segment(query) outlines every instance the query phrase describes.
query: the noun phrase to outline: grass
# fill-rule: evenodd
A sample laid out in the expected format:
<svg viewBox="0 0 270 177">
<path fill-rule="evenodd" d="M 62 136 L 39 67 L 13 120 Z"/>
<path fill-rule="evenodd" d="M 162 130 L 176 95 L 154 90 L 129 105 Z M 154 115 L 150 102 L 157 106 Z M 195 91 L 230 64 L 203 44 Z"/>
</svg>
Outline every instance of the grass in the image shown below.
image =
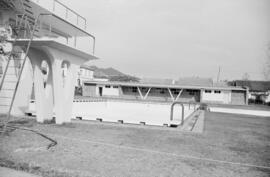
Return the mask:
<svg viewBox="0 0 270 177">
<path fill-rule="evenodd" d="M 270 166 L 270 118 L 262 118 L 249 116 L 217 113 L 207 113 L 205 121 L 205 130 L 203 134 L 197 134 L 166 128 L 145 128 L 145 126 L 129 126 L 112 124 L 96 123 L 88 123 L 82 124 L 76 123 L 59 126 L 52 124 L 33 124 L 33 128 L 38 130 L 57 140 L 58 144 L 53 148 L 49 150 L 42 148 L 47 146 L 49 142 L 39 136 L 32 133 L 19 130 L 14 131 L 8 136 L 1 140 L 0 145 L 0 166 L 7 166 L 13 168 L 19 168 L 23 166 L 23 170 L 36 174 L 49 177 L 56 176 L 146 176 L 187 176 L 191 177 L 199 176 L 203 177 L 214 176 L 263 176 L 270 176 L 270 170 L 266 169 L 251 167 L 218 163 L 182 157 L 184 156 L 190 156 L 207 158 L 226 161 L 264 166 Z M 13 162 L 10 166 L 7 162 Z"/>
</svg>

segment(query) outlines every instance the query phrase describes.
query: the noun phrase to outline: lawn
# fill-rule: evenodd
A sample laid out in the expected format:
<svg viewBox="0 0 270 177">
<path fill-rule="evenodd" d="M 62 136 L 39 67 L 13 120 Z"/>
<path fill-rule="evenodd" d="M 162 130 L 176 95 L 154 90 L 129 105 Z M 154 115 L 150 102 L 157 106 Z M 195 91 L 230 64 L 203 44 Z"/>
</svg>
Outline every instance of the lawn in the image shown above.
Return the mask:
<svg viewBox="0 0 270 177">
<path fill-rule="evenodd" d="M 32 129 L 38 130 L 43 133 L 56 140 L 58 144 L 47 151 L 46 147 L 50 142 L 42 137 L 31 132 L 16 130 L 1 139 L 0 146 L 0 165 L 20 169 L 45 176 L 86 176 L 119 177 L 157 176 L 180 177 L 178 176 L 198 177 L 196 176 L 205 177 L 214 176 L 223 177 L 233 176 L 253 177 L 255 176 L 266 177 L 270 176 L 270 168 L 262 168 L 259 166 L 270 167 L 270 118 L 266 118 L 230 114 L 214 113 L 207 112 L 205 116 L 204 132 L 201 134 L 181 131 L 173 128 L 155 128 L 144 126 L 135 126 L 115 124 L 90 122 L 86 123 L 74 123 L 62 126 L 50 124 L 39 124 L 33 123 Z"/>
</svg>

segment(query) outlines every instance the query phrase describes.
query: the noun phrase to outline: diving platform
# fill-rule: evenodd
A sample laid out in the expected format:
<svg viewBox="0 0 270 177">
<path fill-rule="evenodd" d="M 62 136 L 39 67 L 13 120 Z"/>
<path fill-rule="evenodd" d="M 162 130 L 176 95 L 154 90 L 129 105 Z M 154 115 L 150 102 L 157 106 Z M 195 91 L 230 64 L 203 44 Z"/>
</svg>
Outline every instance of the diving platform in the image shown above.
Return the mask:
<svg viewBox="0 0 270 177">
<path fill-rule="evenodd" d="M 0 47 L 12 46 L 8 53 L 3 50 L 5 52 L 0 53 L 0 57 L 6 67 L 1 83 L 0 88 L 1 103 L 5 103 L 4 108 L 8 111 L 7 123 L 13 106 L 18 108 L 22 105 L 16 105 L 16 100 L 29 102 L 31 90 L 33 85 L 29 83 L 31 79 L 34 84 L 34 92 L 36 104 L 36 113 L 38 122 L 42 122 L 52 119 L 55 115 L 55 123 L 60 124 L 71 121 L 72 111 L 72 107 L 74 96 L 75 84 L 78 70 L 82 64 L 91 60 L 99 59 L 94 55 L 95 49 L 95 36 L 86 31 L 87 22 L 86 19 L 73 10 L 57 0 L 0 0 L 0 23 L 1 30 L 8 34 L 8 36 Z M 10 84 L 9 78 L 10 72 L 15 80 Z M 26 67 L 28 62 L 31 66 Z M 8 96 L 5 90 L 9 91 Z"/>
</svg>

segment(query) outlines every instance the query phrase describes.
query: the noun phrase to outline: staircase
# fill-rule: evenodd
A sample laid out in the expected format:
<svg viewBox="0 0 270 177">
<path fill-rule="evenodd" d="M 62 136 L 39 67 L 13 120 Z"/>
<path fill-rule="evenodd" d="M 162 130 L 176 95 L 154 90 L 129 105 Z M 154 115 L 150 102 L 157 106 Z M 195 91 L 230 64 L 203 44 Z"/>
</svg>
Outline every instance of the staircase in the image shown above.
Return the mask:
<svg viewBox="0 0 270 177">
<path fill-rule="evenodd" d="M 7 59 L 6 64 L 3 75 L 1 79 L 0 88 L 0 107 L 1 113 L 7 113 L 7 117 L 4 121 L 5 128 L 8 121 L 9 123 L 10 115 L 18 87 L 19 85 L 23 70 L 30 47 L 34 34 L 36 30 L 36 23 L 37 21 L 33 15 L 31 11 L 30 0 L 19 0 L 20 4 L 21 4 L 20 8 L 23 9 L 24 14 L 17 14 L 16 17 L 15 23 L 12 27 L 15 33 L 13 36 L 14 39 L 11 42 L 13 46 L 11 53 L 5 55 L 4 58 Z M 28 40 L 25 52 L 22 52 L 17 49 L 16 44 L 17 41 L 22 38 Z M 13 2 L 15 1 L 10 1 Z"/>
<path fill-rule="evenodd" d="M 8 67 L 6 65 L 5 69 L 6 71 L 5 78 L 3 74 L 3 77 L 1 79 L 2 84 L 0 87 L 0 113 L 7 113 L 11 104 L 13 93 L 14 95 L 15 88 L 17 81 L 21 65 L 23 60 L 21 56 L 17 51 L 16 53 L 18 54 L 11 56 L 10 55 Z"/>
<path fill-rule="evenodd" d="M 0 10 L 11 10 L 15 8 L 15 6 L 13 2 L 14 1 L 6 0 L 1 0 L 0 3 Z"/>
</svg>

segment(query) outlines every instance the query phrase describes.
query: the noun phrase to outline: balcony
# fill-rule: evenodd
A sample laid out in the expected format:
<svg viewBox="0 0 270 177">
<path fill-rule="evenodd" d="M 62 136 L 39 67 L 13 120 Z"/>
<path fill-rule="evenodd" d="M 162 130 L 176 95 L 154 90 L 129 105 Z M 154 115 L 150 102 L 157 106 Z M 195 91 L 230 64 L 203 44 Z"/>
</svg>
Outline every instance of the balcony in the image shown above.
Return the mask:
<svg viewBox="0 0 270 177">
<path fill-rule="evenodd" d="M 76 12 L 57 0 L 19 0 L 16 4 L 17 10 L 23 14 L 18 14 L 16 20 L 16 24 L 19 21 L 27 21 L 30 25 L 35 26 L 34 40 L 52 40 L 69 46 L 88 53 L 94 54 L 95 46 L 95 37 L 91 34 L 86 31 L 87 25 L 87 20 Z M 29 39 L 31 33 L 29 32 L 23 32 L 20 36 L 21 39 Z M 36 18 L 38 19 L 35 27 Z"/>
</svg>

